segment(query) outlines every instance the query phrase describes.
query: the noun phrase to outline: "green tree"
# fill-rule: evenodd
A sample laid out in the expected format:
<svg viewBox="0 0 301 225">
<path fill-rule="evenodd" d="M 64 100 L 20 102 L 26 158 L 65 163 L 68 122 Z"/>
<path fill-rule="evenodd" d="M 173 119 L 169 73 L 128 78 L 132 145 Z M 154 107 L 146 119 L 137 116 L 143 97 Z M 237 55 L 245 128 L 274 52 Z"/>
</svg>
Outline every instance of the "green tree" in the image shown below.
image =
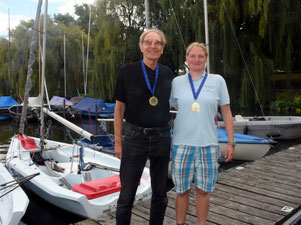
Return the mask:
<svg viewBox="0 0 301 225">
<path fill-rule="evenodd" d="M 73 24 L 73 26 L 76 22 L 74 18 L 68 13 L 67 14 L 63 14 L 59 13 L 60 14 L 54 14 L 53 22 L 54 21 L 56 23 L 61 23 L 67 26 L 71 24 Z"/>
<path fill-rule="evenodd" d="M 11 79 L 9 76 L 9 71 L 8 73 L 9 67 L 9 58 L 8 60 L 9 55 L 8 52 L 9 44 L 8 40 L 4 38 L 0 38 L 0 96 L 7 95 L 9 95 L 10 91 L 11 82 L 9 83 L 7 82 Z M 10 85 L 7 85 L 8 84 Z"/>
</svg>

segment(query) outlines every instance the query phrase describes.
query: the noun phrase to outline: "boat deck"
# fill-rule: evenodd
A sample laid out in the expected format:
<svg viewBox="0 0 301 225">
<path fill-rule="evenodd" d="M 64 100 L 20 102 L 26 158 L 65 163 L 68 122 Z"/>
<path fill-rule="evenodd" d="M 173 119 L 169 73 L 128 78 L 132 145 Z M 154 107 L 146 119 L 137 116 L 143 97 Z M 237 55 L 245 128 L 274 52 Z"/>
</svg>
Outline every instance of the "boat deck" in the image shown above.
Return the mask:
<svg viewBox="0 0 301 225">
<path fill-rule="evenodd" d="M 221 172 L 219 176 L 219 180 L 214 191 L 210 197 L 210 207 L 207 222 L 208 225 L 214 225 L 218 224 L 227 225 L 237 225 L 254 224 L 258 225 L 281 224 L 289 217 L 301 208 L 301 144 L 284 150 L 256 161 L 244 164 Z M 138 203 L 133 209 L 132 224 L 148 224 L 150 201 Z M 169 201 L 165 216 L 164 224 L 176 224 L 175 217 L 175 193 L 172 189 L 168 194 Z M 95 220 L 87 220 L 76 223 L 77 225 L 96 224 L 115 224 L 115 214 L 113 213 L 98 218 Z M 191 190 L 189 211 L 186 220 L 186 224 L 197 224 L 196 214 L 196 210 L 194 206 L 195 192 Z"/>
</svg>

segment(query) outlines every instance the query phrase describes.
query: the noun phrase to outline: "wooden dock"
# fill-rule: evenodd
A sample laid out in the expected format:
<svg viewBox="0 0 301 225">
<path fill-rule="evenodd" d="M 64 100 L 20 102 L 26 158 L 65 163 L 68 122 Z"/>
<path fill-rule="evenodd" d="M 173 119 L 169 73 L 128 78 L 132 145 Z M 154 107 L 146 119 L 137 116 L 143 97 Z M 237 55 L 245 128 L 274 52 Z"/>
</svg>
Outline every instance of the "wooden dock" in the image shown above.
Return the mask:
<svg viewBox="0 0 301 225">
<path fill-rule="evenodd" d="M 282 224 L 282 221 L 300 209 L 301 203 L 301 144 L 268 156 L 256 161 L 248 163 L 223 171 L 219 175 L 219 180 L 214 191 L 210 197 L 210 207 L 207 222 L 208 225 L 214 225 L 218 224 L 225 225 L 241 225 L 250 224 L 263 225 Z M 132 224 L 148 224 L 150 201 L 138 203 L 133 209 L 132 220 Z M 164 224 L 169 225 L 176 224 L 175 217 L 175 198 L 176 194 L 172 189 L 168 194 L 169 201 L 165 216 Z M 102 216 L 94 220 L 86 220 L 75 224 L 77 225 L 85 225 L 102 224 L 104 225 L 115 224 L 115 214 L 113 213 L 108 215 Z M 189 211 L 186 220 L 186 224 L 197 224 L 196 214 L 196 210 L 194 206 L 195 192 L 191 190 Z"/>
</svg>

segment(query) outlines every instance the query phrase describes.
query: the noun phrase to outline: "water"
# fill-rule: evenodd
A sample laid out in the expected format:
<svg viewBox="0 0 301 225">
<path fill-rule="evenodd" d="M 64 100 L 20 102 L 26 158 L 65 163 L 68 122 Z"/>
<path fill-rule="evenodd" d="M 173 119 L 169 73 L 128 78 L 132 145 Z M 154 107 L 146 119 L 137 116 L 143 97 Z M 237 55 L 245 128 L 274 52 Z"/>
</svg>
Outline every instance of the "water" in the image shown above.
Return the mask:
<svg viewBox="0 0 301 225">
<path fill-rule="evenodd" d="M 83 220 L 85 219 L 75 215 L 56 207 L 42 199 L 33 193 L 26 190 L 26 192 L 30 200 L 29 206 L 22 220 L 23 224 L 32 225 L 51 225 L 49 224 L 63 225 L 72 224 Z M 4 156 L 10 143 L 10 139 L 14 134 L 18 133 L 19 124 L 11 121 L 0 121 L 0 155 Z M 46 123 L 48 133 L 45 138 L 63 142 L 72 143 L 71 138 L 67 135 L 66 130 L 62 125 L 56 122 L 52 122 L 50 125 Z M 74 122 L 79 126 L 85 128 L 89 132 L 95 134 L 95 133 L 99 134 L 103 132 L 100 128 L 100 123 L 86 119 L 81 119 Z M 301 138 L 296 140 L 284 141 L 276 144 L 267 154 L 273 154 L 294 145 L 301 144 Z M 25 128 L 25 133 L 30 136 L 34 136 L 39 137 L 40 128 L 38 123 L 30 123 Z M 245 163 L 245 161 L 233 161 L 233 162 L 221 164 L 220 171 L 222 171 Z M 109 127 L 103 126 L 108 132 L 112 132 L 112 123 Z M 76 138 L 80 137 L 71 131 L 72 136 Z M 172 189 L 173 184 L 169 181 L 168 187 Z"/>
</svg>

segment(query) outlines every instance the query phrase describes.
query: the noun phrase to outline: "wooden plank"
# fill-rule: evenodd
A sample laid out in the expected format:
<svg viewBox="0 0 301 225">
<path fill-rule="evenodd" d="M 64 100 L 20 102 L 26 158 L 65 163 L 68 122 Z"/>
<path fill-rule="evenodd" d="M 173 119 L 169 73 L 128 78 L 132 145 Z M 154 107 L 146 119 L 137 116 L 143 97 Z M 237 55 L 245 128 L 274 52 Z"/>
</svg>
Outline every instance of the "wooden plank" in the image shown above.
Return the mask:
<svg viewBox="0 0 301 225">
<path fill-rule="evenodd" d="M 246 165 L 245 168 L 252 170 L 264 172 L 268 174 L 274 174 L 276 176 L 287 177 L 286 179 L 290 180 L 294 180 L 300 183 L 299 179 L 295 177 L 294 178 L 294 174 L 281 173 L 278 171 L 280 170 L 273 167 L 264 167 L 264 168 L 260 165 L 256 164 L 258 165 L 252 164 L 254 165 Z"/>
<path fill-rule="evenodd" d="M 208 218 L 207 216 L 207 221 L 206 225 L 210 223 L 210 222 L 214 224 L 227 225 L 246 225 L 250 223 L 244 223 L 246 222 L 239 221 L 236 219 L 230 218 L 224 211 L 222 214 L 216 213 L 212 210 L 209 207 Z"/>
<path fill-rule="evenodd" d="M 244 216 L 248 215 L 252 218 L 257 216 L 259 221 L 262 218 L 276 222 L 284 217 L 287 213 L 281 211 L 282 207 L 276 206 L 272 207 L 271 205 L 264 202 L 260 202 L 247 198 L 243 196 L 237 196 L 232 193 L 228 193 L 221 191 L 215 190 L 210 196 L 210 209 L 213 205 L 217 205 L 228 209 L 237 211 L 237 213 L 241 212 Z M 190 195 L 195 199 L 195 192 L 192 188 Z M 227 218 L 228 221 L 231 218 Z M 231 223 L 235 223 L 232 220 Z M 250 221 L 244 221 L 248 223 Z M 240 220 L 238 224 L 241 222 Z"/>
<path fill-rule="evenodd" d="M 195 203 L 195 199 L 191 197 L 190 196 L 189 202 L 189 206 L 187 214 L 185 223 L 188 224 L 197 224 L 196 212 Z M 175 200 L 176 192 L 172 190 L 168 192 L 168 199 L 169 197 L 167 212 L 166 211 L 166 216 L 173 218 L 176 218 L 175 209 Z M 207 225 L 213 225 L 216 223 L 208 222 L 207 221 Z"/>
<path fill-rule="evenodd" d="M 252 169 L 248 167 L 245 167 L 241 170 L 239 170 L 235 169 L 235 172 L 232 173 L 243 174 L 251 174 L 257 177 L 259 177 L 268 180 L 272 182 L 278 182 L 283 183 L 289 185 L 293 185 L 293 186 L 297 185 L 301 185 L 301 181 L 295 179 L 294 177 L 281 175 L 279 174 L 273 173 L 266 171 L 258 170 L 255 168 Z M 223 173 L 227 173 L 229 171 L 223 171 Z"/>
<path fill-rule="evenodd" d="M 261 203 L 266 203 L 271 204 L 277 207 L 279 207 L 279 211 L 283 206 L 289 206 L 294 208 L 298 207 L 299 204 L 297 203 L 291 203 L 288 205 L 286 204 L 288 204 L 286 200 L 279 199 L 264 195 L 254 192 L 250 192 L 246 190 L 240 189 L 226 185 L 217 184 L 215 188 L 215 190 L 219 190 L 226 193 L 230 193 L 231 195 L 244 197 L 257 201 Z"/>
<path fill-rule="evenodd" d="M 245 213 L 252 217 L 257 217 L 262 218 L 276 222 L 281 219 L 282 219 L 283 216 L 275 213 L 274 212 L 270 212 L 262 208 L 261 209 L 257 207 L 248 205 L 243 202 L 239 202 L 233 201 L 231 198 L 231 201 L 227 199 L 223 198 L 219 197 L 221 196 L 212 195 L 210 199 L 210 203 L 213 204 L 217 205 L 240 212 Z"/>
<path fill-rule="evenodd" d="M 228 224 L 238 225 L 245 224 L 267 225 L 271 225 L 275 223 L 273 221 L 262 218 L 256 217 L 253 215 L 241 212 L 239 212 L 235 210 L 218 205 L 212 204 L 210 206 L 210 211 L 223 215 L 227 215 L 228 218 L 227 219 L 223 225 L 231 218 L 236 221 Z"/>
<path fill-rule="evenodd" d="M 262 185 L 264 189 L 267 189 L 275 191 L 281 193 L 287 194 L 291 196 L 295 196 L 301 198 L 301 183 L 295 183 L 289 182 L 289 184 L 288 184 L 284 182 L 286 180 L 271 179 L 266 175 L 259 175 L 255 173 L 246 173 L 243 171 L 233 170 L 230 172 L 225 172 L 222 177 L 229 179 L 229 178 L 239 182 L 241 182 L 245 184 L 248 184 L 253 187 L 255 182 L 257 186 Z"/>
<path fill-rule="evenodd" d="M 284 157 L 288 160 L 294 160 L 297 159 L 295 158 L 300 159 L 300 157 L 301 157 L 299 152 L 301 149 L 301 148 L 297 148 L 293 149 L 288 148 L 288 149 L 283 150 L 271 155 L 267 156 L 269 158 L 280 157 Z"/>
<path fill-rule="evenodd" d="M 151 206 L 150 202 L 151 200 L 146 201 L 148 202 L 141 202 L 135 206 L 138 209 L 144 208 L 145 212 L 144 216 L 143 214 L 142 217 L 144 217 L 145 219 L 149 219 L 150 211 L 150 204 Z M 175 216 L 168 216 L 168 213 L 174 211 L 174 209 L 170 210 L 169 207 L 167 207 L 164 220 L 164 224 L 168 225 L 169 224 L 174 224 L 176 223 Z"/>
<path fill-rule="evenodd" d="M 272 173 L 281 174 L 279 175 L 287 176 L 291 176 L 296 178 L 301 179 L 301 174 L 298 174 L 296 170 L 295 169 L 291 170 L 283 168 L 279 169 L 280 168 L 276 166 L 278 165 L 268 165 L 267 163 L 258 161 L 255 161 L 254 163 L 246 165 L 246 167 L 251 168 L 251 169 L 256 168 L 257 170 L 266 171 Z"/>
<path fill-rule="evenodd" d="M 282 162 L 298 162 L 301 158 L 300 152 L 301 148 L 300 146 L 300 149 L 295 149 L 294 152 L 288 149 L 281 151 L 273 155 L 268 156 L 261 159 L 260 161 L 271 160 L 275 159 L 279 159 L 281 163 Z"/>
<path fill-rule="evenodd" d="M 278 157 L 274 156 L 276 157 L 271 158 L 273 157 L 268 158 L 264 158 L 259 162 L 271 165 L 274 165 L 280 168 L 289 169 L 289 170 L 294 169 L 301 169 L 301 164 L 297 162 L 300 162 L 301 158 L 295 157 L 293 158 L 295 159 L 288 159 L 285 161 L 284 162 L 283 157 Z"/>
<path fill-rule="evenodd" d="M 235 182 L 238 184 L 249 185 L 247 186 L 259 188 L 263 190 L 267 190 L 273 192 L 281 194 L 285 194 L 288 197 L 294 197 L 299 202 L 301 202 L 301 193 L 298 188 L 293 188 L 288 186 L 284 184 L 280 185 L 280 184 L 271 183 L 258 179 L 254 180 L 250 180 L 246 178 L 236 177 L 235 177 L 230 174 L 224 174 L 219 180 L 219 182 L 225 180 L 227 180 Z"/>
<path fill-rule="evenodd" d="M 172 221 L 174 221 L 169 223 L 170 224 L 176 224 L 176 216 L 175 212 L 174 201 L 169 201 L 170 203 L 169 202 L 169 207 L 167 207 L 165 217 L 166 220 L 166 217 L 170 219 Z M 187 212 L 186 219 L 185 223 L 188 224 L 197 224 L 197 219 L 196 214 L 192 215 L 189 212 L 188 214 Z"/>
<path fill-rule="evenodd" d="M 299 161 L 301 156 L 297 155 L 295 155 L 295 156 L 291 158 L 286 155 L 282 154 L 275 154 L 273 155 L 267 156 L 261 159 L 261 161 L 274 161 L 272 162 L 276 161 L 276 163 L 287 163 L 292 166 L 292 165 L 295 166 L 294 164 L 291 164 Z M 298 166 L 298 164 L 295 165 Z"/>
<path fill-rule="evenodd" d="M 297 170 L 301 170 L 301 165 L 300 163 L 301 159 L 297 160 L 299 161 L 295 161 L 285 162 L 281 160 L 283 159 L 276 158 L 272 158 L 274 159 L 262 160 L 261 163 L 264 163 L 268 165 L 275 165 L 280 169 L 284 168 L 282 169 Z"/>
<path fill-rule="evenodd" d="M 220 172 L 219 179 L 214 191 L 210 196 L 210 206 L 207 221 L 207 225 L 248 225 L 246 224 L 266 225 L 275 224 L 291 213 L 280 210 L 285 206 L 296 208 L 301 205 L 301 144 L 293 148 L 287 149 L 265 157 L 254 162 L 249 162 L 242 165 L 243 169 L 239 170 L 233 168 Z M 137 225 L 149 224 L 150 200 L 144 202 L 140 202 L 133 207 L 131 224 Z M 176 224 L 175 205 L 175 200 L 176 194 L 174 190 L 168 191 L 168 206 L 165 214 L 164 225 L 172 224 Z M 195 202 L 196 196 L 194 186 L 190 193 L 190 198 L 186 221 L 186 224 L 191 225 L 197 224 Z M 76 225 L 101 224 L 115 224 L 115 212 L 98 218 L 96 220 L 86 220 Z"/>
<path fill-rule="evenodd" d="M 247 224 L 249 223 L 245 223 L 242 221 L 237 220 L 234 218 L 228 217 L 225 212 L 221 214 L 222 213 L 217 213 L 213 211 L 211 211 L 211 207 L 212 205 L 210 202 L 210 206 L 207 221 L 207 225 L 208 225 L 211 223 L 215 224 L 232 225 L 242 225 Z M 196 215 L 195 200 L 194 188 L 193 187 L 190 193 L 189 205 L 188 212 L 186 220 L 187 225 L 188 224 L 196 224 L 196 217 L 195 219 L 191 218 L 188 217 L 191 215 Z M 169 197 L 173 199 L 175 199 L 176 194 L 175 191 L 170 191 L 168 194 Z M 174 200 L 173 203 L 174 205 Z"/>
<path fill-rule="evenodd" d="M 212 194 L 210 199 L 214 197 L 219 197 L 225 201 L 229 201 L 244 205 L 249 206 L 262 210 L 276 214 L 284 216 L 288 214 L 287 213 L 283 211 L 281 211 L 279 206 L 276 205 L 276 206 L 266 201 L 262 202 L 263 201 L 258 201 L 248 197 L 249 196 L 240 196 L 232 193 L 226 192 L 216 189 Z"/>
<path fill-rule="evenodd" d="M 219 180 L 218 183 L 234 187 L 252 192 L 261 194 L 262 195 L 268 196 L 279 199 L 285 200 L 289 203 L 294 203 L 298 204 L 300 203 L 300 199 L 296 199 L 296 197 L 288 196 L 282 193 L 274 192 L 273 192 L 270 190 L 266 189 L 262 189 L 262 184 L 260 187 L 247 185 L 248 184 L 239 183 L 239 184 L 236 182 L 235 181 L 223 178 Z"/>
</svg>

